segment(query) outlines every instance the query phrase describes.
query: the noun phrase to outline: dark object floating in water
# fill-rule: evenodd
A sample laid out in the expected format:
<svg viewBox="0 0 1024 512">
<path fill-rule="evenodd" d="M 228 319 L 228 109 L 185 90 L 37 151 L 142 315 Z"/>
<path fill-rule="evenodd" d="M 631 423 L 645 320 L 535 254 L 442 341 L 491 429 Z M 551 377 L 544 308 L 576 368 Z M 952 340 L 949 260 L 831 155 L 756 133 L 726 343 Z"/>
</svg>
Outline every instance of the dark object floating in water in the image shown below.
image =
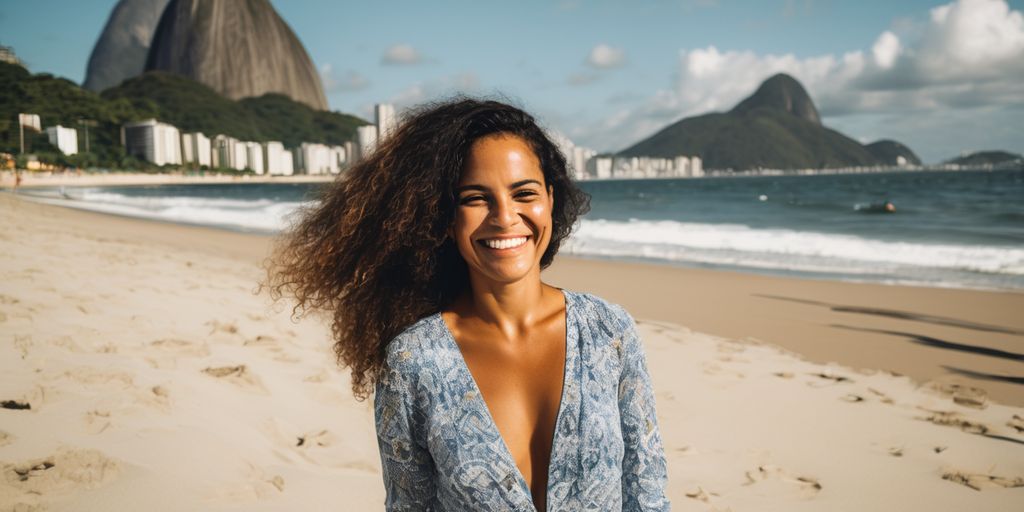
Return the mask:
<svg viewBox="0 0 1024 512">
<path fill-rule="evenodd" d="M 0 403 L 0 407 L 5 409 L 22 410 L 28 410 L 32 408 L 29 403 L 20 402 L 13 400 L 5 400 Z"/>
<path fill-rule="evenodd" d="M 889 201 L 882 201 L 884 202 L 862 203 L 855 204 L 854 209 L 856 211 L 864 213 L 895 213 L 896 209 L 893 203 Z"/>
</svg>

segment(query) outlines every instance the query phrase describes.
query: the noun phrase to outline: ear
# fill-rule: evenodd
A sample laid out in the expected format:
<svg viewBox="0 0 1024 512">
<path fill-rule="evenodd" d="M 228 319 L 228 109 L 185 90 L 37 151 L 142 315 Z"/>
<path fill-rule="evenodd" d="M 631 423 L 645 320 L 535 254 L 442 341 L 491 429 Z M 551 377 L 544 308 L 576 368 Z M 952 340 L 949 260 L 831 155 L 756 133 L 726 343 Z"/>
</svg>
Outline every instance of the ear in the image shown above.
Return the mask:
<svg viewBox="0 0 1024 512">
<path fill-rule="evenodd" d="M 547 184 L 547 189 L 549 206 L 549 210 L 553 211 L 554 201 L 553 186 L 549 184 L 548 186 Z"/>
</svg>

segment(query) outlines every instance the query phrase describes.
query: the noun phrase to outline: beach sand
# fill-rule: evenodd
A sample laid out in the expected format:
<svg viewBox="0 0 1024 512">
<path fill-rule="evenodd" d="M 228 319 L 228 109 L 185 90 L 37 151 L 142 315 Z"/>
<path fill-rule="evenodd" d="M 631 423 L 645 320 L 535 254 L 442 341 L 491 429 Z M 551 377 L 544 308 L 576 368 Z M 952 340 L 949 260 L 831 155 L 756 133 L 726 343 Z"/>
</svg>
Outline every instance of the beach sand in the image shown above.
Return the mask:
<svg viewBox="0 0 1024 512">
<path fill-rule="evenodd" d="M 287 305 L 272 306 L 267 296 L 254 294 L 270 241 L 265 237 L 109 216 L 34 203 L 1 193 L 0 210 L 0 510 L 381 510 L 383 495 L 370 401 L 358 402 L 351 397 L 347 373 L 334 367 L 327 326 L 315 316 L 292 322 Z M 1020 510 L 1024 500 L 1024 404 L 1021 385 L 1024 294 L 841 283 L 769 277 L 726 272 L 561 258 L 545 275 L 553 284 L 595 293 L 623 305 L 638 319 L 656 392 L 660 426 L 669 462 L 669 493 L 675 510 L 935 510 Z"/>
</svg>

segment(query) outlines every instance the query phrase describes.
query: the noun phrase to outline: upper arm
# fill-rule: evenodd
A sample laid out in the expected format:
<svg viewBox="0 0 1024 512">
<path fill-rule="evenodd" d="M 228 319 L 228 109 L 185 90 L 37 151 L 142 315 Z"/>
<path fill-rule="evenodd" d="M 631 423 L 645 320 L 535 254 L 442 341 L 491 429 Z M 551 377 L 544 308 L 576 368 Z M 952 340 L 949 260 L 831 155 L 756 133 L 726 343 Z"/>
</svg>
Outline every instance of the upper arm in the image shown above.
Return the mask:
<svg viewBox="0 0 1024 512">
<path fill-rule="evenodd" d="M 375 420 L 385 488 L 387 510 L 429 510 L 435 498 L 435 472 L 433 460 L 424 442 L 423 429 L 424 419 L 416 407 L 412 387 L 403 372 L 388 370 L 377 384 L 374 398 Z"/>
<path fill-rule="evenodd" d="M 657 423 L 653 387 L 647 368 L 646 359 L 641 341 L 632 317 L 622 309 L 618 307 L 623 329 L 619 339 L 621 354 L 621 369 L 618 394 L 621 426 L 625 450 L 622 471 L 623 510 L 667 510 L 670 505 L 664 491 L 667 481 L 667 468 L 662 441 Z"/>
</svg>

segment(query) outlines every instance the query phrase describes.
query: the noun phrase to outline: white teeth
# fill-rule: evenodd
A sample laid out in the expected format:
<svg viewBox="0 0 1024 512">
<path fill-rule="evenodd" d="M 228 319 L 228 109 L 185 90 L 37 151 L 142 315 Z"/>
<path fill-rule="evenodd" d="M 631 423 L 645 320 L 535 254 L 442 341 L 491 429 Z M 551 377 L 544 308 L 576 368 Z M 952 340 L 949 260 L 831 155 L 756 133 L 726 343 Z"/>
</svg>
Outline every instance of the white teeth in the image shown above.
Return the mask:
<svg viewBox="0 0 1024 512">
<path fill-rule="evenodd" d="M 484 240 L 484 244 L 490 248 L 495 249 L 503 249 L 514 248 L 523 245 L 526 241 L 528 237 L 515 237 L 517 238 L 499 239 L 492 239 Z"/>
</svg>

